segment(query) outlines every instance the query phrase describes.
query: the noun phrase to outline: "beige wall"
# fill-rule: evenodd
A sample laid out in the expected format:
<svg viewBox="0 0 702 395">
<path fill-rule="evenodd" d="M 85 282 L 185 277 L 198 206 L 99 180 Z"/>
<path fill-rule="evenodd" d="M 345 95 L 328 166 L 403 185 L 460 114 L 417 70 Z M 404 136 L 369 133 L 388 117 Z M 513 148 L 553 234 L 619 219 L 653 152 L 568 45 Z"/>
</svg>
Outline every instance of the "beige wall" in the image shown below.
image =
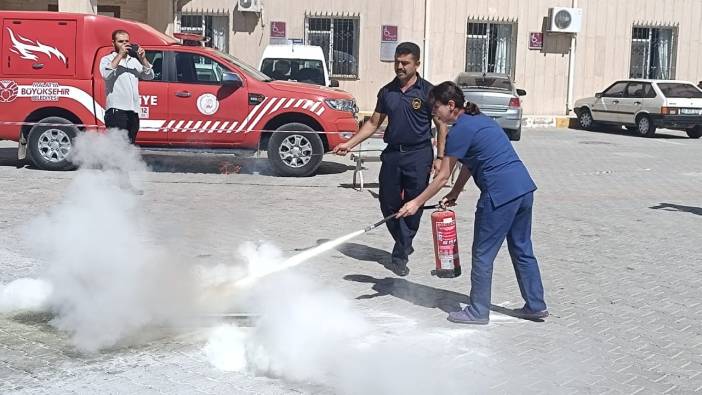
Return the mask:
<svg viewBox="0 0 702 395">
<path fill-rule="evenodd" d="M 425 1 L 430 5 L 428 24 L 429 68 L 426 74 L 434 83 L 453 78 L 464 69 L 467 20 L 509 21 L 517 25 L 517 44 L 514 76 L 518 86 L 529 93 L 524 99 L 525 114 L 565 114 L 567 102 L 570 39 L 568 35 L 546 34 L 545 51 L 527 49 L 529 32 L 540 32 L 550 6 L 572 6 L 573 0 L 353 0 L 265 0 L 263 14 L 238 12 L 235 0 L 179 0 L 176 10 L 230 13 L 230 52 L 248 63 L 257 64 L 263 50 L 269 41 L 269 21 L 286 21 L 288 38 L 304 38 L 305 14 L 351 15 L 360 17 L 359 80 L 341 80 L 341 87 L 356 95 L 362 110 L 372 110 L 378 89 L 393 77 L 392 64 L 379 61 L 381 24 L 399 25 L 399 41 L 413 41 L 422 46 L 424 37 Z M 702 47 L 702 0 L 577 0 L 577 6 L 583 9 L 583 27 L 577 38 L 573 92 L 573 99 L 591 95 L 601 90 L 617 79 L 629 77 L 632 29 L 634 25 L 677 27 L 676 78 L 695 82 L 702 79 L 702 65 L 698 53 Z M 147 21 L 161 30 L 168 31 L 172 11 L 160 3 L 172 0 L 99 0 L 97 5 L 119 5 L 124 18 Z M 50 0 L 0 0 L 0 9 L 45 9 Z M 90 0 L 60 0 L 65 2 Z"/>
<path fill-rule="evenodd" d="M 380 62 L 380 40 L 381 24 L 399 25 L 399 41 L 413 41 L 421 46 L 423 39 L 424 17 L 424 0 L 393 0 L 377 1 L 359 0 L 355 1 L 335 0 L 307 0 L 303 2 L 294 2 L 286 0 L 266 0 L 263 15 L 238 12 L 235 7 L 232 13 L 232 36 L 230 40 L 230 52 L 248 63 L 257 65 L 263 50 L 269 41 L 270 21 L 285 21 L 287 25 L 287 37 L 292 38 L 304 38 L 305 14 L 315 14 L 335 16 L 360 16 L 359 80 L 340 80 L 341 88 L 349 91 L 356 96 L 362 109 L 372 109 L 378 89 L 394 77 L 392 63 Z M 201 3 L 216 4 L 216 2 L 200 0 Z"/>
</svg>

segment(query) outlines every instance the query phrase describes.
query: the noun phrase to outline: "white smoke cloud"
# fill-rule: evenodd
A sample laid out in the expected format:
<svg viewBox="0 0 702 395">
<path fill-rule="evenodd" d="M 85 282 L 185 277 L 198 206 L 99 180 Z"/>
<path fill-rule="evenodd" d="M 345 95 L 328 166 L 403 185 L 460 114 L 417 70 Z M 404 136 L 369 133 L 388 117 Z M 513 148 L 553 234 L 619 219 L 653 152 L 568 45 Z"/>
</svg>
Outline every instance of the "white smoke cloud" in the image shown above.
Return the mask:
<svg viewBox="0 0 702 395">
<path fill-rule="evenodd" d="M 14 311 L 29 306 L 46 308 L 56 314 L 50 324 L 69 333 L 74 344 L 79 350 L 91 352 L 116 346 L 139 334 L 140 330 L 148 326 L 173 324 L 194 313 L 195 288 L 189 267 L 168 253 L 168 249 L 154 242 L 144 221 L 145 217 L 131 183 L 130 172 L 140 176 L 147 166 L 140 160 L 138 150 L 129 144 L 123 132 L 111 131 L 107 133 L 87 133 L 76 138 L 73 160 L 81 166 L 65 193 L 64 199 L 55 207 L 31 221 L 25 232 L 27 243 L 44 265 L 42 278 L 47 282 L 44 286 L 32 279 L 21 279 L 5 287 L 1 301 Z M 17 291 L 17 282 L 35 286 Z"/>
<path fill-rule="evenodd" d="M 454 394 L 466 394 L 466 372 L 456 371 L 453 353 L 455 333 L 433 331 L 427 334 L 416 323 L 398 316 L 380 316 L 377 323 L 369 319 L 369 312 L 357 310 L 349 299 L 334 291 L 293 273 L 281 272 L 256 282 L 246 306 L 261 316 L 254 328 L 238 328 L 230 323 L 213 329 L 203 352 L 217 369 L 282 378 L 289 381 L 320 384 L 331 387 L 335 392 L 345 394 L 366 394 L 373 393 L 415 395 L 431 393 Z M 267 269 L 251 267 L 259 265 L 282 265 L 282 254 L 273 245 L 265 244 L 246 244 L 240 251 L 247 261 L 252 272 Z M 473 378 L 470 389 L 484 388 Z M 460 330 L 461 335 L 469 334 L 470 330 Z"/>
<path fill-rule="evenodd" d="M 47 311 L 49 304 L 49 300 L 53 290 L 51 283 L 40 279 L 20 278 L 4 286 L 0 285 L 0 313 L 10 313 L 18 311 L 40 312 Z"/>
</svg>

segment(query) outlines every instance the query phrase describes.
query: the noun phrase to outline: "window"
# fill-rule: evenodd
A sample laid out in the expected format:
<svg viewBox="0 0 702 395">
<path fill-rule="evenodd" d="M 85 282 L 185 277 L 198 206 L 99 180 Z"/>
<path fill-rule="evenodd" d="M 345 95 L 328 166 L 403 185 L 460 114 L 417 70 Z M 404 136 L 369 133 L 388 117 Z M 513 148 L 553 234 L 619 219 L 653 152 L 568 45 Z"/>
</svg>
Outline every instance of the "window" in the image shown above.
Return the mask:
<svg viewBox="0 0 702 395">
<path fill-rule="evenodd" d="M 359 27 L 359 18 L 329 18 L 307 17 L 305 22 L 306 38 L 306 44 L 320 46 L 323 50 L 331 75 L 335 77 L 346 78 L 358 78 Z"/>
<path fill-rule="evenodd" d="M 152 81 L 163 81 L 163 52 L 159 51 L 152 51 L 146 50 L 146 57 L 149 62 L 152 66 L 154 74 Z"/>
<path fill-rule="evenodd" d="M 262 60 L 262 71 L 275 80 L 290 80 L 321 85 L 325 85 L 325 80 L 323 64 L 321 60 L 305 59 L 287 59 L 267 58 Z"/>
<path fill-rule="evenodd" d="M 624 97 L 626 86 L 627 88 L 627 82 L 617 82 L 610 87 L 603 93 L 603 97 Z"/>
<path fill-rule="evenodd" d="M 489 72 L 502 73 L 513 75 L 516 52 L 516 25 L 511 23 L 502 23 L 470 22 L 469 20 L 467 29 L 466 50 L 466 58 L 465 71 L 470 72 Z"/>
<path fill-rule="evenodd" d="M 457 79 L 457 84 L 462 87 L 480 88 L 511 91 L 513 90 L 513 86 L 509 78 L 488 76 L 477 75 L 460 74 Z"/>
<path fill-rule="evenodd" d="M 113 6 L 97 5 L 97 14 L 100 15 L 118 18 L 120 18 L 120 6 Z M 59 8 L 58 4 L 49 4 L 47 7 L 47 11 L 59 12 Z"/>
<path fill-rule="evenodd" d="M 659 83 L 658 86 L 665 97 L 670 98 L 702 98 L 702 93 L 699 89 L 694 86 L 690 84 L 676 83 Z"/>
<path fill-rule="evenodd" d="M 197 54 L 191 53 L 180 52 L 176 54 L 176 65 L 177 81 L 187 83 L 204 83 L 217 84 L 221 82 L 223 74 L 227 69 L 212 59 Z"/>
<path fill-rule="evenodd" d="M 642 98 L 644 94 L 644 84 L 640 82 L 631 82 L 633 83 L 629 83 L 626 89 L 626 96 L 632 98 Z"/>
<path fill-rule="evenodd" d="M 204 35 L 208 39 L 205 43 L 206 47 L 213 48 L 226 53 L 229 51 L 229 17 L 225 15 L 224 16 L 195 14 L 182 14 L 180 17 L 179 31 L 185 33 L 192 33 Z"/>
<path fill-rule="evenodd" d="M 675 79 L 675 59 L 676 36 L 674 28 L 658 28 L 634 27 L 632 33 L 630 76 L 632 78 L 667 79 Z"/>
</svg>

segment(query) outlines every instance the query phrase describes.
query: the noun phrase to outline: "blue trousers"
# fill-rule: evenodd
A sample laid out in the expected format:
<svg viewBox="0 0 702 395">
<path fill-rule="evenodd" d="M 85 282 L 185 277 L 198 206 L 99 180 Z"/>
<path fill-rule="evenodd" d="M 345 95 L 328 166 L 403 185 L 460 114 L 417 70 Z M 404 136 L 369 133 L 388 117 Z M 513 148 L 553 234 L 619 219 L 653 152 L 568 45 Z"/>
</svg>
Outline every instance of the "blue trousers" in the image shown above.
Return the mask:
<svg viewBox="0 0 702 395">
<path fill-rule="evenodd" d="M 483 193 L 478 200 L 475 214 L 474 233 L 472 252 L 471 287 L 469 312 L 476 318 L 488 318 L 491 304 L 491 288 L 494 260 L 506 237 L 511 258 L 522 297 L 526 302 L 525 307 L 530 311 L 536 312 L 546 310 L 543 287 L 539 267 L 532 248 L 531 236 L 533 193 L 529 193 L 499 207 L 494 208 L 488 194 Z"/>
<path fill-rule="evenodd" d="M 379 197 L 380 207 L 384 217 L 396 212 L 407 202 L 418 196 L 428 185 L 433 159 L 433 148 L 428 144 L 420 149 L 404 152 L 393 150 L 385 150 L 381 155 L 382 163 L 379 176 Z M 392 254 L 393 259 L 405 260 L 412 247 L 412 241 L 419 228 L 422 210 L 418 210 L 415 215 L 398 219 L 391 219 L 386 225 L 395 242 Z"/>
</svg>

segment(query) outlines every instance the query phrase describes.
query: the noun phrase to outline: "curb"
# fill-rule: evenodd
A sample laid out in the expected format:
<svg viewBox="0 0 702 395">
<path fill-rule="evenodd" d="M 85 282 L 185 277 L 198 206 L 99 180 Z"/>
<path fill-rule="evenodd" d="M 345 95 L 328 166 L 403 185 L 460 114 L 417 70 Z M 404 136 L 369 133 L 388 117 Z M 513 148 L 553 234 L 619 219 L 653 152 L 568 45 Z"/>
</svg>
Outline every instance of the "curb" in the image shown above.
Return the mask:
<svg viewBox="0 0 702 395">
<path fill-rule="evenodd" d="M 524 115 L 522 118 L 522 128 L 577 128 L 577 118 L 575 117 L 560 115 Z M 362 122 L 372 115 L 372 111 L 362 111 L 357 114 L 357 118 Z"/>
</svg>

